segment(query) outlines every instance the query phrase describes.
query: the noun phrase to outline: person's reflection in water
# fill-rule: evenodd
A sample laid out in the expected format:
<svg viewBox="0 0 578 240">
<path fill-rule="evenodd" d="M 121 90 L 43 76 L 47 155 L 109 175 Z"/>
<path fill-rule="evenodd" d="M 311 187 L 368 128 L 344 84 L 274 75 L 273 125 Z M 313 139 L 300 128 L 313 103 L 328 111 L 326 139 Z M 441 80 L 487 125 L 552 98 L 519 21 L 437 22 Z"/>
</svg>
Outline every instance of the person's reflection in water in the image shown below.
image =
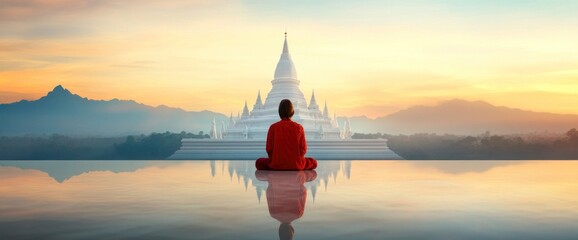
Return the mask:
<svg viewBox="0 0 578 240">
<path fill-rule="evenodd" d="M 258 170 L 254 173 L 259 181 L 268 181 L 268 187 L 266 192 L 268 207 L 270 215 L 281 223 L 279 229 L 279 237 L 281 240 L 288 239 L 293 239 L 294 229 L 291 224 L 294 220 L 298 219 L 303 215 L 307 196 L 307 191 L 303 183 L 315 180 L 318 174 L 313 170 L 303 171 L 276 171 Z"/>
</svg>

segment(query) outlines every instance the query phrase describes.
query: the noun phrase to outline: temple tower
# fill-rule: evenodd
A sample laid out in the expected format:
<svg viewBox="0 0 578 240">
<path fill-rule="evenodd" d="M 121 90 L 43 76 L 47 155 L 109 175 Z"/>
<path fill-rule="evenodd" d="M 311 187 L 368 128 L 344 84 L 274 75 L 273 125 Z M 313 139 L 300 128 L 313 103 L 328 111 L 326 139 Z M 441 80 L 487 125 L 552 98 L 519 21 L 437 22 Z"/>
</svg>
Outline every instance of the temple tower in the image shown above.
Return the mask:
<svg viewBox="0 0 578 240">
<path fill-rule="evenodd" d="M 275 69 L 274 78 L 271 82 L 272 88 L 268 94 L 265 103 L 265 108 L 277 108 L 279 103 L 283 99 L 290 99 L 293 103 L 297 103 L 300 105 L 295 107 L 307 108 L 305 98 L 299 87 L 300 82 L 297 78 L 297 75 L 294 63 L 289 52 L 287 37 L 287 32 L 285 36 L 282 53 Z"/>
</svg>

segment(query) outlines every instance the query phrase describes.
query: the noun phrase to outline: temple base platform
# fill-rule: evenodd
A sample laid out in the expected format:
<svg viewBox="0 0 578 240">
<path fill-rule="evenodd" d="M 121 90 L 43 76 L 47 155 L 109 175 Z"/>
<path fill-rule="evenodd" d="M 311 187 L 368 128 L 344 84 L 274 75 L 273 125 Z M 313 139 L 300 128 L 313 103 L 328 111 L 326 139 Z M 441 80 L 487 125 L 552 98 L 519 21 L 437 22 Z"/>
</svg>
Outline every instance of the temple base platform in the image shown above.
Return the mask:
<svg viewBox="0 0 578 240">
<path fill-rule="evenodd" d="M 267 157 L 264 140 L 233 140 L 211 139 L 182 139 L 182 147 L 167 159 L 176 160 L 250 160 L 262 157 Z M 369 140 L 353 139 L 351 140 L 307 140 L 308 149 L 306 156 L 314 158 L 318 160 L 394 160 L 402 158 L 394 152 L 390 150 L 385 139 L 373 139 Z"/>
</svg>

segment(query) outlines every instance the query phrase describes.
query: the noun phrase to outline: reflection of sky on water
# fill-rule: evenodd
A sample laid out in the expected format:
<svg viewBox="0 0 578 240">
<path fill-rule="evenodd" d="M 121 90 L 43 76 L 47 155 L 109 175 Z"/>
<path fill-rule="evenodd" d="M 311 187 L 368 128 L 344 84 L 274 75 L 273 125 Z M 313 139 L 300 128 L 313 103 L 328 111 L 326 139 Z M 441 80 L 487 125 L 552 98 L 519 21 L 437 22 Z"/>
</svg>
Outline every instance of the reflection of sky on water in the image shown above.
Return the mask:
<svg viewBox="0 0 578 240">
<path fill-rule="evenodd" d="M 500 161 L 492 160 L 467 160 L 467 164 L 459 164 L 464 161 L 456 161 L 454 160 L 450 161 L 428 160 L 426 161 L 411 161 L 411 163 L 418 167 L 431 168 L 447 173 L 456 174 L 461 174 L 471 172 L 484 172 L 496 167 L 504 166 L 523 163 L 525 161 L 519 160 L 498 160 Z"/>
<path fill-rule="evenodd" d="M 297 239 L 566 239 L 574 239 L 578 232 L 578 162 L 572 161 L 321 161 L 315 180 L 303 183 L 307 196 L 302 216 L 292 222 Z M 34 239 L 40 237 L 58 239 L 119 239 L 123 238 L 142 239 L 278 239 L 279 221 L 270 214 L 269 203 L 265 197 L 269 182 L 257 179 L 252 161 L 24 161 L 0 161 L 0 239 Z"/>
</svg>

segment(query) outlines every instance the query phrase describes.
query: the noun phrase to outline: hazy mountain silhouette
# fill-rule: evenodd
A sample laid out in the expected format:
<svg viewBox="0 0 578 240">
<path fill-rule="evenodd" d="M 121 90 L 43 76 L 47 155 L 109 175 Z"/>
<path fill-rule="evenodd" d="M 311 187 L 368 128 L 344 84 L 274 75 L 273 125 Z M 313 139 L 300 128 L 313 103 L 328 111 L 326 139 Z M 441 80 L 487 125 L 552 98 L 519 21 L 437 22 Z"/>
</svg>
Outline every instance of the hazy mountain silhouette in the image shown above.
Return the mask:
<svg viewBox="0 0 578 240">
<path fill-rule="evenodd" d="M 434 106 L 415 106 L 374 120 L 363 117 L 356 117 L 350 118 L 351 128 L 356 132 L 380 132 L 394 134 L 406 134 L 421 133 L 478 134 L 488 131 L 497 134 L 525 133 L 534 132 L 565 132 L 572 128 L 578 127 L 578 115 L 555 114 L 529 111 L 512 108 L 495 106 L 483 101 L 470 101 L 455 99 L 448 101 L 442 102 Z"/>
<path fill-rule="evenodd" d="M 191 112 L 165 106 L 153 107 L 138 103 L 134 101 L 113 99 L 109 101 L 87 99 L 72 93 L 59 85 L 45 96 L 35 101 L 24 100 L 9 104 L 0 104 L 0 135 L 45 134 L 60 133 L 58 134 L 112 136 L 170 131 L 175 132 L 186 131 L 190 132 L 209 131 L 212 119 L 216 117 L 217 123 L 224 121 L 228 124 L 228 119 L 225 115 L 211 111 Z M 568 115 L 528 111 L 512 108 L 495 106 L 483 101 L 468 101 L 455 99 L 432 106 L 416 106 L 376 119 L 369 119 L 363 116 L 349 118 L 352 130 L 356 132 L 367 133 L 380 132 L 392 134 L 432 133 L 469 134 L 478 134 L 488 131 L 497 134 L 540 132 L 565 132 L 570 129 L 578 127 L 578 115 Z"/>
<path fill-rule="evenodd" d="M 72 93 L 59 85 L 45 96 L 35 101 L 24 100 L 9 104 L 0 104 L 0 135 L 43 134 L 97 135 L 102 136 L 106 135 L 147 134 L 153 132 L 163 132 L 167 131 L 178 132 L 184 131 L 193 132 L 203 131 L 207 132 L 210 128 L 212 119 L 216 118 L 217 122 L 223 121 L 228 122 L 228 118 L 222 114 L 208 111 L 194 112 L 188 112 L 178 108 L 172 108 L 164 106 L 152 107 L 129 100 L 123 100 L 113 99 L 109 101 L 87 99 Z"/>
</svg>

